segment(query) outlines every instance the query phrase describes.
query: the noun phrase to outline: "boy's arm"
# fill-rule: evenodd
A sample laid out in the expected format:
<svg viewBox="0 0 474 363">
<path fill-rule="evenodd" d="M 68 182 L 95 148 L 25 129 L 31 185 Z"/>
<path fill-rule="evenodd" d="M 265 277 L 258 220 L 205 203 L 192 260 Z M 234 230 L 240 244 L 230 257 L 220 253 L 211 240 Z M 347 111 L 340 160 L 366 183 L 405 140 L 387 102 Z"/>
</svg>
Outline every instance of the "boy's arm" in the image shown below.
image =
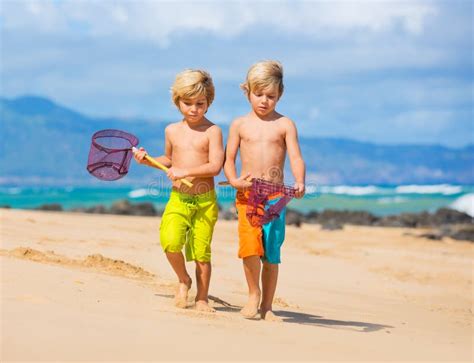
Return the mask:
<svg viewBox="0 0 474 363">
<path fill-rule="evenodd" d="M 294 122 L 288 119 L 286 130 L 285 140 L 289 159 L 292 172 L 295 179 L 296 197 L 300 198 L 304 195 L 305 191 L 305 165 L 304 161 L 302 157 L 298 139 L 297 130 Z"/>
<path fill-rule="evenodd" d="M 240 124 L 239 120 L 235 120 L 232 124 L 230 128 L 226 148 L 224 170 L 225 175 L 231 185 L 236 189 L 240 189 L 251 186 L 251 183 L 245 179 L 249 178 L 250 174 L 238 178 L 236 168 L 235 162 L 237 154 L 240 144 L 240 137 L 239 128 Z"/>
<path fill-rule="evenodd" d="M 170 168 L 167 174 L 171 180 L 175 180 L 187 177 L 212 177 L 218 175 L 222 167 L 224 156 L 222 133 L 221 129 L 216 124 L 208 129 L 209 145 L 209 161 L 206 163 L 195 167 L 184 169 L 174 168 Z"/>
<path fill-rule="evenodd" d="M 167 167 L 171 167 L 171 158 L 172 148 L 171 143 L 169 139 L 169 126 L 165 130 L 165 154 L 157 157 L 152 157 L 157 161 Z M 158 168 L 157 166 L 151 163 L 144 158 L 147 154 L 146 150 L 141 146 L 138 151 L 134 153 L 134 157 L 137 162 L 141 164 L 153 167 Z"/>
<path fill-rule="evenodd" d="M 165 154 L 154 159 L 161 163 L 165 166 L 169 168 L 172 166 L 171 157 L 172 159 L 172 145 L 170 139 L 170 131 L 169 127 L 165 127 Z"/>
</svg>

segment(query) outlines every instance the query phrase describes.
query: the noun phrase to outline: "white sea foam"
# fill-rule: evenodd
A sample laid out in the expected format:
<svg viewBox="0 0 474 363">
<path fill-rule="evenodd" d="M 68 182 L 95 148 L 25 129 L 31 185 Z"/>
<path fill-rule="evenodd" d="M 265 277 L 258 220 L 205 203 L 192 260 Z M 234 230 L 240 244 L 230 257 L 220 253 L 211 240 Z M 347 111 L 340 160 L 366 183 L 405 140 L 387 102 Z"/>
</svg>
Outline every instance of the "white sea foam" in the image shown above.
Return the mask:
<svg viewBox="0 0 474 363">
<path fill-rule="evenodd" d="M 465 213 L 471 216 L 472 217 L 474 217 L 474 193 L 471 193 L 464 195 L 455 200 L 450 206 L 451 208 Z"/>
<path fill-rule="evenodd" d="M 138 198 L 143 197 L 148 195 L 148 190 L 143 188 L 138 189 L 134 190 L 133 190 L 128 193 L 128 197 L 133 198 Z"/>
<path fill-rule="evenodd" d="M 455 194 L 462 193 L 462 187 L 453 185 L 445 184 L 440 184 L 438 185 L 409 185 L 399 186 L 395 188 L 396 193 L 403 194 L 436 194 L 451 195 Z"/>
<path fill-rule="evenodd" d="M 320 189 L 321 193 L 328 194 L 336 194 L 353 195 L 357 196 L 366 195 L 376 194 L 382 191 L 380 188 L 371 185 L 367 186 L 349 186 L 341 185 L 339 186 L 322 186 Z"/>
<path fill-rule="evenodd" d="M 306 185 L 305 193 L 308 194 L 312 194 L 318 192 L 318 187 L 315 185 Z"/>
</svg>

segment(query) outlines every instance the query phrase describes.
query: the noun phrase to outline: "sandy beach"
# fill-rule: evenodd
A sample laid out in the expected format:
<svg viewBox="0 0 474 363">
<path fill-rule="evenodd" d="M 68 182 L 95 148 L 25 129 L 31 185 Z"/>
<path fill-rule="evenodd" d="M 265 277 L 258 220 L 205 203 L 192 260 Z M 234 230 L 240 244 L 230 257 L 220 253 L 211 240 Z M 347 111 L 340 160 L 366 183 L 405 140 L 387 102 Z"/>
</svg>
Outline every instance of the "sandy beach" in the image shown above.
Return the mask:
<svg viewBox="0 0 474 363">
<path fill-rule="evenodd" d="M 451 240 L 433 241 L 416 236 L 426 231 L 415 229 L 346 226 L 343 230 L 323 231 L 316 225 L 304 225 L 300 228 L 288 227 L 274 308 L 284 322 L 278 323 L 243 319 L 238 312 L 246 300 L 246 287 L 240 260 L 236 258 L 237 250 L 236 222 L 218 220 L 214 237 L 210 299 L 217 313 L 203 313 L 193 309 L 191 295 L 188 310 L 173 307 L 173 294 L 177 283 L 158 242 L 159 218 L 11 210 L 1 209 L 1 361 L 247 361 L 454 361 L 471 362 L 473 358 L 472 292 L 474 244 L 468 242 Z M 187 265 L 194 272 L 193 263 Z"/>
</svg>

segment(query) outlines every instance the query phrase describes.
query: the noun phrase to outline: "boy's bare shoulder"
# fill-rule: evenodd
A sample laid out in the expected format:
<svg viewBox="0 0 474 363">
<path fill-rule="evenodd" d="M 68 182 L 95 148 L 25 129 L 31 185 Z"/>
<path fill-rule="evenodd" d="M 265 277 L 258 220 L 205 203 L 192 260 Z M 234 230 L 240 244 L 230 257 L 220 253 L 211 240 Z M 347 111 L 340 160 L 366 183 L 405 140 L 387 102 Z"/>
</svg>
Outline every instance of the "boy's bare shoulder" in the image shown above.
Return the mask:
<svg viewBox="0 0 474 363">
<path fill-rule="evenodd" d="M 180 121 L 169 124 L 165 128 L 165 133 L 170 134 L 174 133 L 175 132 L 179 129 L 182 122 Z"/>
<path fill-rule="evenodd" d="M 288 117 L 282 115 L 278 120 L 278 123 L 282 126 L 286 128 L 295 128 L 296 126 L 295 122 L 291 119 Z"/>
<path fill-rule="evenodd" d="M 248 122 L 249 119 L 248 115 L 244 115 L 239 117 L 238 117 L 233 120 L 231 124 L 231 128 L 237 129 L 241 126 L 247 122 Z"/>
<path fill-rule="evenodd" d="M 221 135 L 222 133 L 222 129 L 218 125 L 213 123 L 209 121 L 209 126 L 206 130 L 205 132 L 211 136 Z"/>
</svg>

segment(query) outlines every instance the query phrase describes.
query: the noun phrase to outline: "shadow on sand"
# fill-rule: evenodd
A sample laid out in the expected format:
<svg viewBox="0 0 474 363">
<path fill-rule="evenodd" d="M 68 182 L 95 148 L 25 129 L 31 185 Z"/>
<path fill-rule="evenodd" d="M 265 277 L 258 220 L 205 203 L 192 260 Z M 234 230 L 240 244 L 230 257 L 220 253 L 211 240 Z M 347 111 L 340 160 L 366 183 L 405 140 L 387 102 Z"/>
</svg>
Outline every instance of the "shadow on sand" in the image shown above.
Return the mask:
<svg viewBox="0 0 474 363">
<path fill-rule="evenodd" d="M 393 327 L 393 326 L 369 323 L 366 322 L 326 319 L 320 316 L 297 312 L 280 310 L 278 311 L 274 311 L 275 315 L 281 317 L 285 323 L 291 323 L 333 328 L 337 329 L 342 328 L 362 332 L 371 332 Z"/>
<path fill-rule="evenodd" d="M 217 297 L 210 295 L 207 297 L 212 301 L 217 304 L 222 305 L 221 307 L 217 306 L 213 307 L 217 310 L 215 311 L 228 312 L 239 312 L 243 308 L 240 306 L 234 305 L 223 300 Z"/>
<path fill-rule="evenodd" d="M 274 314 L 282 318 L 284 323 L 289 323 L 337 329 L 346 329 L 361 332 L 371 332 L 394 327 L 388 325 L 376 324 L 364 322 L 326 319 L 321 316 L 298 312 L 281 310 L 275 310 Z M 215 303 L 214 307 L 217 311 L 222 312 L 239 313 L 243 306 L 234 305 L 214 296 L 209 295 L 209 299 Z M 155 295 L 168 298 L 173 298 L 173 295 L 155 294 Z M 221 306 L 216 306 L 217 304 Z"/>
</svg>

